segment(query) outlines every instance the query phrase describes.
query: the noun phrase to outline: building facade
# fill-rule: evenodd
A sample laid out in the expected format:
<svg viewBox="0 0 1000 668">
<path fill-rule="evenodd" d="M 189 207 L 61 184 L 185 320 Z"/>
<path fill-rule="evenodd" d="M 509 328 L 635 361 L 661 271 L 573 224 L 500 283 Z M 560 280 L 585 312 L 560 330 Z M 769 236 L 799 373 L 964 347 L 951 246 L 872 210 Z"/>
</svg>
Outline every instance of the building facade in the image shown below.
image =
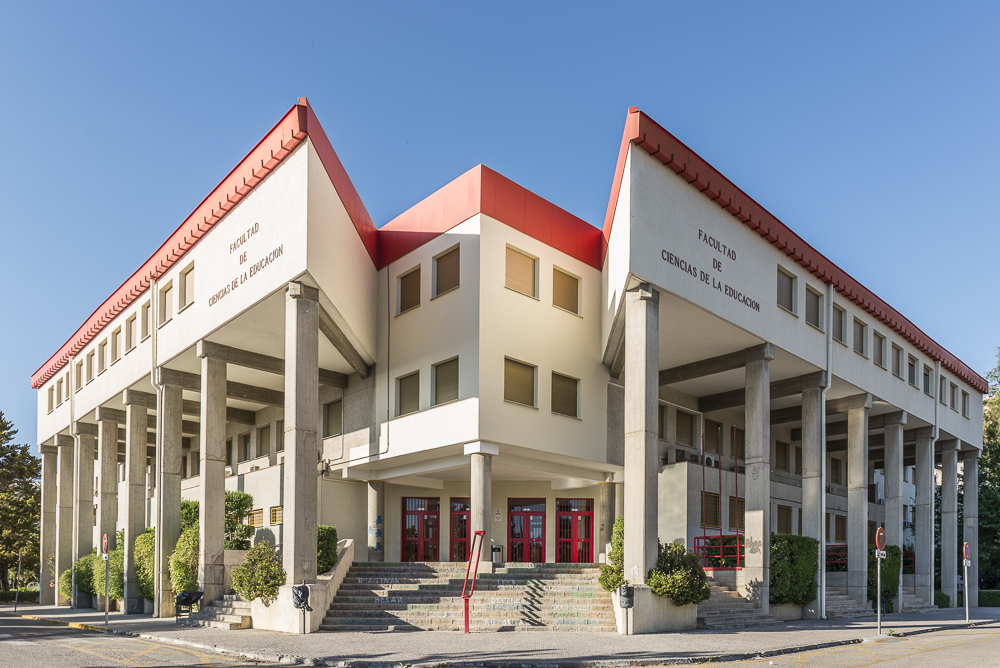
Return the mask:
<svg viewBox="0 0 1000 668">
<path fill-rule="evenodd" d="M 625 516 L 625 576 L 637 583 L 657 559 L 657 540 L 682 542 L 720 569 L 719 542 L 738 544 L 725 563 L 745 593 L 767 607 L 769 534 L 797 532 L 836 546 L 847 572 L 821 576 L 820 597 L 806 612 L 821 617 L 827 588 L 866 600 L 867 545 L 880 525 L 893 545 L 912 545 L 913 574 L 903 584 L 932 601 L 935 472 L 940 465 L 943 545 L 958 545 L 957 493 L 960 476 L 966 484 L 964 538 L 974 546 L 970 578 L 976 578 L 976 460 L 981 449 L 984 379 L 817 251 L 641 111 L 629 109 L 603 229 L 592 226 L 480 164 L 377 229 L 308 103 L 302 98 L 161 246 L 34 375 L 43 470 L 42 554 L 55 556 L 57 574 L 118 528 L 125 530 L 126 608 L 139 606 L 131 544 L 147 525 L 157 527 L 157 613 L 173 614 L 167 559 L 178 537 L 180 499 L 200 501 L 200 583 L 209 601 L 223 593 L 223 491 L 238 489 L 253 494 L 256 538 L 277 544 L 291 583 L 316 578 L 316 524 L 332 524 L 359 546 L 358 561 L 465 561 L 474 531 L 484 531 L 487 560 L 497 548 L 505 562 L 602 562 L 615 516 Z M 945 550 L 942 587 L 955 600 L 959 556 Z"/>
</svg>

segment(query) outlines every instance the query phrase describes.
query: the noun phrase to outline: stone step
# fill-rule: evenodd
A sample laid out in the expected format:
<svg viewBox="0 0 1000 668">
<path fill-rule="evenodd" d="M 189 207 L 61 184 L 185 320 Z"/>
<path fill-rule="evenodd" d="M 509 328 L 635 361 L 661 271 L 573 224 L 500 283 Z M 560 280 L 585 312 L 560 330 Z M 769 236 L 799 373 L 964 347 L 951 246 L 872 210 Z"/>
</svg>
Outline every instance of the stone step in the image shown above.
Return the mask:
<svg viewBox="0 0 1000 668">
<path fill-rule="evenodd" d="M 328 610 L 325 619 L 350 618 L 368 618 L 373 619 L 396 618 L 410 620 L 442 618 L 464 618 L 464 609 L 446 610 L 356 610 Z M 590 619 L 615 620 L 614 609 L 597 611 L 593 610 L 527 610 L 507 609 L 505 610 L 470 610 L 470 619 L 481 619 L 494 618 L 500 613 L 519 616 L 524 618 L 539 619 L 586 618 Z"/>
<path fill-rule="evenodd" d="M 737 621 L 733 622 L 699 622 L 699 628 L 710 630 L 727 630 L 774 626 L 780 623 L 772 618 L 768 620 L 757 620 L 742 622 Z"/>
<path fill-rule="evenodd" d="M 252 617 L 245 615 L 217 614 L 209 612 L 192 613 L 189 617 L 190 622 L 197 625 L 232 630 L 252 628 Z"/>
<path fill-rule="evenodd" d="M 235 614 L 250 614 L 251 604 L 245 601 L 216 601 L 208 606 L 202 606 L 202 609 L 210 608 L 220 610 L 224 610 L 241 611 Z"/>
</svg>

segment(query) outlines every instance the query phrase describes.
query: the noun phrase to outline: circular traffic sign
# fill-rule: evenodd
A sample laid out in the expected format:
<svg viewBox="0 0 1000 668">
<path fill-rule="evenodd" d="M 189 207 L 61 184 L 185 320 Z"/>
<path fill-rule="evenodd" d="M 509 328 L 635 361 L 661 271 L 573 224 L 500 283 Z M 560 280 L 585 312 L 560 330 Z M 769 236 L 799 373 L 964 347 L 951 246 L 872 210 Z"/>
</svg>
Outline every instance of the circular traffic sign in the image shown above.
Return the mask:
<svg viewBox="0 0 1000 668">
<path fill-rule="evenodd" d="M 107 554 L 109 551 L 109 543 L 108 534 L 103 534 L 102 545 L 102 554 Z"/>
<path fill-rule="evenodd" d="M 971 559 L 971 547 L 969 542 L 965 542 L 963 547 L 964 559 L 969 560 Z"/>
<path fill-rule="evenodd" d="M 879 527 L 876 532 L 875 543 L 877 549 L 881 551 L 885 550 L 886 546 L 886 534 L 884 528 Z"/>
</svg>

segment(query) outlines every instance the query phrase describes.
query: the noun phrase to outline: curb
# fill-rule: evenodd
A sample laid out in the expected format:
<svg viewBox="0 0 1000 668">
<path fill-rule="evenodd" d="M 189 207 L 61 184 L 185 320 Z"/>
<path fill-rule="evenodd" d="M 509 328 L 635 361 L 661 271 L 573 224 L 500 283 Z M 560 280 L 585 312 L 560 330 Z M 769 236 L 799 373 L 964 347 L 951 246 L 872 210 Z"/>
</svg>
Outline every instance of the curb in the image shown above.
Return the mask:
<svg viewBox="0 0 1000 668">
<path fill-rule="evenodd" d="M 724 663 L 767 658 L 858 644 L 875 639 L 902 638 L 929 633 L 958 629 L 974 628 L 1000 623 L 1000 619 L 989 619 L 964 623 L 935 626 L 879 637 L 875 636 L 811 644 L 739 654 L 709 655 L 685 658 L 656 658 L 628 660 L 595 660 L 575 661 L 571 659 L 537 662 L 511 661 L 482 661 L 453 663 L 448 661 L 416 662 L 407 665 L 413 668 L 459 668 L 465 666 L 474 666 L 478 668 L 593 668 L 609 666 L 626 668 L 636 666 L 691 665 L 709 663 Z M 334 666 L 338 668 L 390 668 L 401 665 L 401 662 L 354 661 L 339 661 L 283 655 L 233 651 L 211 645 L 178 639 L 120 630 L 101 626 L 52 619 L 4 611 L 0 611 L 0 615 L 17 617 L 90 631 L 126 636 L 209 651 L 219 654 L 259 662 L 278 664 L 314 665 Z"/>
</svg>

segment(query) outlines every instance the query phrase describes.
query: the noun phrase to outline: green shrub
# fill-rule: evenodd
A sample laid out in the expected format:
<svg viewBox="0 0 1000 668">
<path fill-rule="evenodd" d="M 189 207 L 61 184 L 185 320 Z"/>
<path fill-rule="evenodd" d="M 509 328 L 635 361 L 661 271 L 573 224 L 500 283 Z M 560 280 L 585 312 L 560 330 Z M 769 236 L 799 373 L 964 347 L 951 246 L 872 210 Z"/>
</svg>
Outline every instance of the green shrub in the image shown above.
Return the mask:
<svg viewBox="0 0 1000 668">
<path fill-rule="evenodd" d="M 286 575 L 274 546 L 266 541 L 262 541 L 249 550 L 243 563 L 235 567 L 232 572 L 233 589 L 247 601 L 259 598 L 267 605 L 276 598 L 279 587 L 285 584 Z"/>
<path fill-rule="evenodd" d="M 668 597 L 677 606 L 700 603 L 710 598 L 710 590 L 701 560 L 698 556 L 678 542 L 674 542 L 665 546 L 660 543 L 657 565 L 647 573 L 646 582 L 655 594 Z"/>
<path fill-rule="evenodd" d="M 136 537 L 134 544 L 134 555 L 137 586 L 140 596 L 149 601 L 153 601 L 155 597 L 155 532 L 153 528 L 147 527 L 144 533 Z"/>
<path fill-rule="evenodd" d="M 607 563 L 600 565 L 600 572 L 599 583 L 605 591 L 613 592 L 624 583 L 624 567 L 623 563 L 624 551 L 624 518 L 620 516 L 614 520 L 612 533 L 611 550 L 607 557 Z"/>
<path fill-rule="evenodd" d="M 93 574 L 95 554 L 91 554 L 83 557 L 76 561 L 72 569 L 67 569 L 60 575 L 59 582 L 59 591 L 61 595 L 68 599 L 72 599 L 72 583 L 74 569 L 76 573 L 76 584 L 78 593 L 83 594 L 93 595 L 95 591 L 94 586 L 94 576 Z"/>
<path fill-rule="evenodd" d="M 32 603 L 37 604 L 39 600 L 39 590 L 36 588 L 22 588 L 19 590 L 0 591 L 0 603 L 14 603 L 16 595 L 19 604 L 24 603 Z"/>
<path fill-rule="evenodd" d="M 770 573 L 769 602 L 773 604 L 790 604 L 805 605 L 816 599 L 818 586 L 815 576 L 818 569 L 819 541 L 814 538 L 806 536 L 771 534 L 769 567 Z"/>
<path fill-rule="evenodd" d="M 65 569 L 60 575 L 58 581 L 58 591 L 61 596 L 67 599 L 72 599 L 72 569 Z"/>
<path fill-rule="evenodd" d="M 198 501 L 194 500 L 181 500 L 181 514 L 180 518 L 181 528 L 181 532 L 189 528 L 198 526 L 200 517 L 200 505 Z"/>
<path fill-rule="evenodd" d="M 199 551 L 200 544 L 199 529 L 197 525 L 188 528 L 183 531 L 169 559 L 169 568 L 173 592 L 176 594 L 185 591 L 199 590 L 198 581 Z"/>
<path fill-rule="evenodd" d="M 236 550 L 245 550 L 250 548 L 252 539 L 257 529 L 247 523 L 248 516 L 253 507 L 254 501 L 252 495 L 239 491 L 225 491 L 225 549 Z"/>
<path fill-rule="evenodd" d="M 891 598 L 896 597 L 898 592 L 902 559 L 902 551 L 900 547 L 895 545 L 886 545 L 886 556 L 882 564 L 882 596 Z M 867 594 L 868 600 L 876 599 L 877 581 L 877 562 L 874 545 L 868 545 L 868 571 Z"/>
<path fill-rule="evenodd" d="M 109 573 L 109 598 L 116 600 L 124 599 L 124 530 L 116 533 L 115 549 L 109 553 L 108 567 Z M 98 557 L 95 565 L 93 582 L 95 590 L 99 595 L 103 596 L 105 591 L 105 565 L 102 558 Z"/>
<path fill-rule="evenodd" d="M 335 526 L 322 525 L 317 525 L 317 532 L 318 551 L 317 558 L 317 572 L 321 574 L 329 572 L 336 566 L 338 559 L 337 547 L 338 539 L 337 530 Z"/>
<path fill-rule="evenodd" d="M 1000 607 L 1000 590 L 979 590 L 979 606 L 984 607 Z"/>
<path fill-rule="evenodd" d="M 950 597 L 939 590 L 935 590 L 934 597 L 934 605 L 940 608 L 946 608 L 950 607 L 950 603 L 951 601 Z"/>
<path fill-rule="evenodd" d="M 707 547 L 705 554 L 708 568 L 733 568 L 738 566 L 738 557 L 744 557 L 744 551 L 740 549 L 737 536 L 708 537 L 705 543 Z"/>
</svg>

